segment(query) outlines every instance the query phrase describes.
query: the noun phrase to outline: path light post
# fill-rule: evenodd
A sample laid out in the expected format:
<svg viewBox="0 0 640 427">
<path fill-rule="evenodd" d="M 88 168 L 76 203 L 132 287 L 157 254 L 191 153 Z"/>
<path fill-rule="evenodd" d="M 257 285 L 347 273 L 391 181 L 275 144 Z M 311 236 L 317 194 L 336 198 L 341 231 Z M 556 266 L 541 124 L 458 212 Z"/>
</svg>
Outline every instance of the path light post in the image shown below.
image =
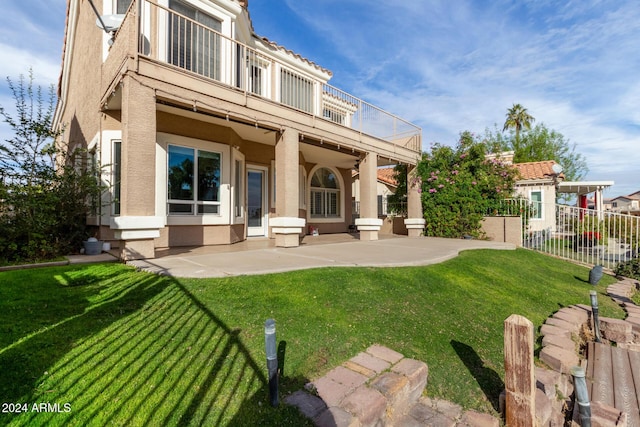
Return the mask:
<svg viewBox="0 0 640 427">
<path fill-rule="evenodd" d="M 581 427 L 591 427 L 591 411 L 587 388 L 585 377 L 585 372 L 583 368 L 578 366 L 571 367 L 571 373 L 574 379 L 575 394 L 580 417 Z"/>
<path fill-rule="evenodd" d="M 598 306 L 597 295 L 596 291 L 590 291 L 590 297 L 592 309 L 595 337 L 596 342 L 601 342 L 599 322 Z"/>
<path fill-rule="evenodd" d="M 278 406 L 278 365 L 276 345 L 276 328 L 274 319 L 268 319 L 265 323 L 264 330 L 265 328 L 265 345 L 268 374 L 269 394 L 271 405 L 274 407 Z"/>
</svg>

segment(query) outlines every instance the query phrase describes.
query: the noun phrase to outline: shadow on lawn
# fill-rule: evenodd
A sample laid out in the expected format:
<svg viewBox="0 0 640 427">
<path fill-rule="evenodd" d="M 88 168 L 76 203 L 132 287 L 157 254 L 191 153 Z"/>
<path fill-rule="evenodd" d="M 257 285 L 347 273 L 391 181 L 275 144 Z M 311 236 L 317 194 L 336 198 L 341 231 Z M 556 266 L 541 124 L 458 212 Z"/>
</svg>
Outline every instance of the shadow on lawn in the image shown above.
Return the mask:
<svg viewBox="0 0 640 427">
<path fill-rule="evenodd" d="M 137 274 L 120 266 L 110 267 L 111 274 L 93 277 L 79 268 L 62 270 L 51 269 L 51 274 L 75 291 L 68 294 L 69 310 L 57 310 L 44 329 L 22 338 L 0 350 L 0 402 L 48 402 L 59 405 L 70 404 L 70 412 L 29 412 L 16 415 L 0 413 L 0 426 L 12 421 L 19 425 L 108 425 L 278 425 L 283 417 L 303 425 L 306 421 L 295 409 L 281 406 L 275 410 L 268 405 L 268 390 L 264 362 L 258 365 L 240 337 L 241 330 L 231 328 L 177 280 L 167 277 L 141 273 Z M 295 388 L 306 379 L 288 379 Z M 49 287 L 49 294 L 62 291 Z M 86 267 L 86 272 L 95 271 L 94 267 Z"/>
<path fill-rule="evenodd" d="M 471 374 L 476 380 L 484 393 L 487 399 L 492 405 L 495 410 L 499 412 L 499 396 L 505 387 L 504 383 L 496 371 L 485 366 L 482 360 L 471 346 L 454 340 L 451 340 L 451 345 L 454 349 Z"/>
</svg>

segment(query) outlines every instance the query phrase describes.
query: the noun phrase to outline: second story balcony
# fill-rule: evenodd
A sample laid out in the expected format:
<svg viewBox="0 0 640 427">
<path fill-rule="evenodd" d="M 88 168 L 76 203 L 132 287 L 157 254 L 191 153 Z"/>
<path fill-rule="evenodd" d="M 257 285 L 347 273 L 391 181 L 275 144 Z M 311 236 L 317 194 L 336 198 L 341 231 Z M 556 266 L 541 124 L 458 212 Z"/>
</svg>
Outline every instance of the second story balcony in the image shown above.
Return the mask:
<svg viewBox="0 0 640 427">
<path fill-rule="evenodd" d="M 246 29 L 242 28 L 242 18 L 230 23 L 221 21 L 186 2 L 170 0 L 165 7 L 151 0 L 133 0 L 107 54 L 105 66 L 111 69 L 111 76 L 116 74 L 133 49 L 137 60 L 178 72 L 186 78 L 197 79 L 201 87 L 212 96 L 225 96 L 237 104 L 249 105 L 254 99 L 285 108 L 293 113 L 306 115 L 315 122 L 324 122 L 331 126 L 338 126 L 375 139 L 381 144 L 391 144 L 393 151 L 402 150 L 404 158 L 410 156 L 417 159 L 421 151 L 421 130 L 418 126 L 328 84 L 331 75 L 329 71 L 270 41 L 256 36 L 246 15 Z M 113 80 L 103 80 L 105 94 L 112 90 Z"/>
</svg>

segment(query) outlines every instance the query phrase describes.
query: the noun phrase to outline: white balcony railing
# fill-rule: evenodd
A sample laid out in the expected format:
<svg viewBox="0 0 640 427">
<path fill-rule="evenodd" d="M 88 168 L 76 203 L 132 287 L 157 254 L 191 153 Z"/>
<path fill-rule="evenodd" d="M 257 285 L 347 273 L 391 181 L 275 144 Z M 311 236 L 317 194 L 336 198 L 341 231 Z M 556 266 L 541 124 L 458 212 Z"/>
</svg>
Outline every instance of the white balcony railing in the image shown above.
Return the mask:
<svg viewBox="0 0 640 427">
<path fill-rule="evenodd" d="M 248 96 L 265 98 L 288 107 L 355 130 L 362 133 L 417 152 L 421 152 L 421 129 L 415 125 L 334 87 L 319 79 L 295 69 L 277 59 L 221 34 L 221 23 L 214 18 L 193 9 L 181 6 L 180 11 L 167 8 L 147 0 L 140 0 L 129 9 L 129 14 L 138 12 L 138 50 L 141 55 L 179 68 L 225 85 L 230 88 L 243 92 Z"/>
</svg>

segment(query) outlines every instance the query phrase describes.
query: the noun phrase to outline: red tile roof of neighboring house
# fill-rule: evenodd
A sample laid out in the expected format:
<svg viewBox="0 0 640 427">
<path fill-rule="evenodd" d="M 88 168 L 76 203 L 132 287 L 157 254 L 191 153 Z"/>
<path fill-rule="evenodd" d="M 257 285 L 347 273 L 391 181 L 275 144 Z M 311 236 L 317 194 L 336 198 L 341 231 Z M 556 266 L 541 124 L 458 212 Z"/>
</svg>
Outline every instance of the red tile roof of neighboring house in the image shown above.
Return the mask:
<svg viewBox="0 0 640 427">
<path fill-rule="evenodd" d="M 521 180 L 531 180 L 550 179 L 556 174 L 553 170 L 553 165 L 558 163 L 552 160 L 544 161 L 521 163 L 514 163 L 513 165 L 519 172 Z M 564 174 L 560 172 L 559 178 L 564 178 Z"/>
<path fill-rule="evenodd" d="M 395 177 L 395 172 L 394 168 L 383 168 L 377 170 L 377 179 L 383 182 L 393 186 L 397 186 L 399 184 L 398 183 Z"/>
<path fill-rule="evenodd" d="M 377 180 L 392 186 L 397 187 L 398 183 L 395 177 L 395 173 L 394 168 L 381 168 L 377 170 Z M 352 170 L 352 177 L 359 175 L 359 171 L 355 170 Z"/>
</svg>

